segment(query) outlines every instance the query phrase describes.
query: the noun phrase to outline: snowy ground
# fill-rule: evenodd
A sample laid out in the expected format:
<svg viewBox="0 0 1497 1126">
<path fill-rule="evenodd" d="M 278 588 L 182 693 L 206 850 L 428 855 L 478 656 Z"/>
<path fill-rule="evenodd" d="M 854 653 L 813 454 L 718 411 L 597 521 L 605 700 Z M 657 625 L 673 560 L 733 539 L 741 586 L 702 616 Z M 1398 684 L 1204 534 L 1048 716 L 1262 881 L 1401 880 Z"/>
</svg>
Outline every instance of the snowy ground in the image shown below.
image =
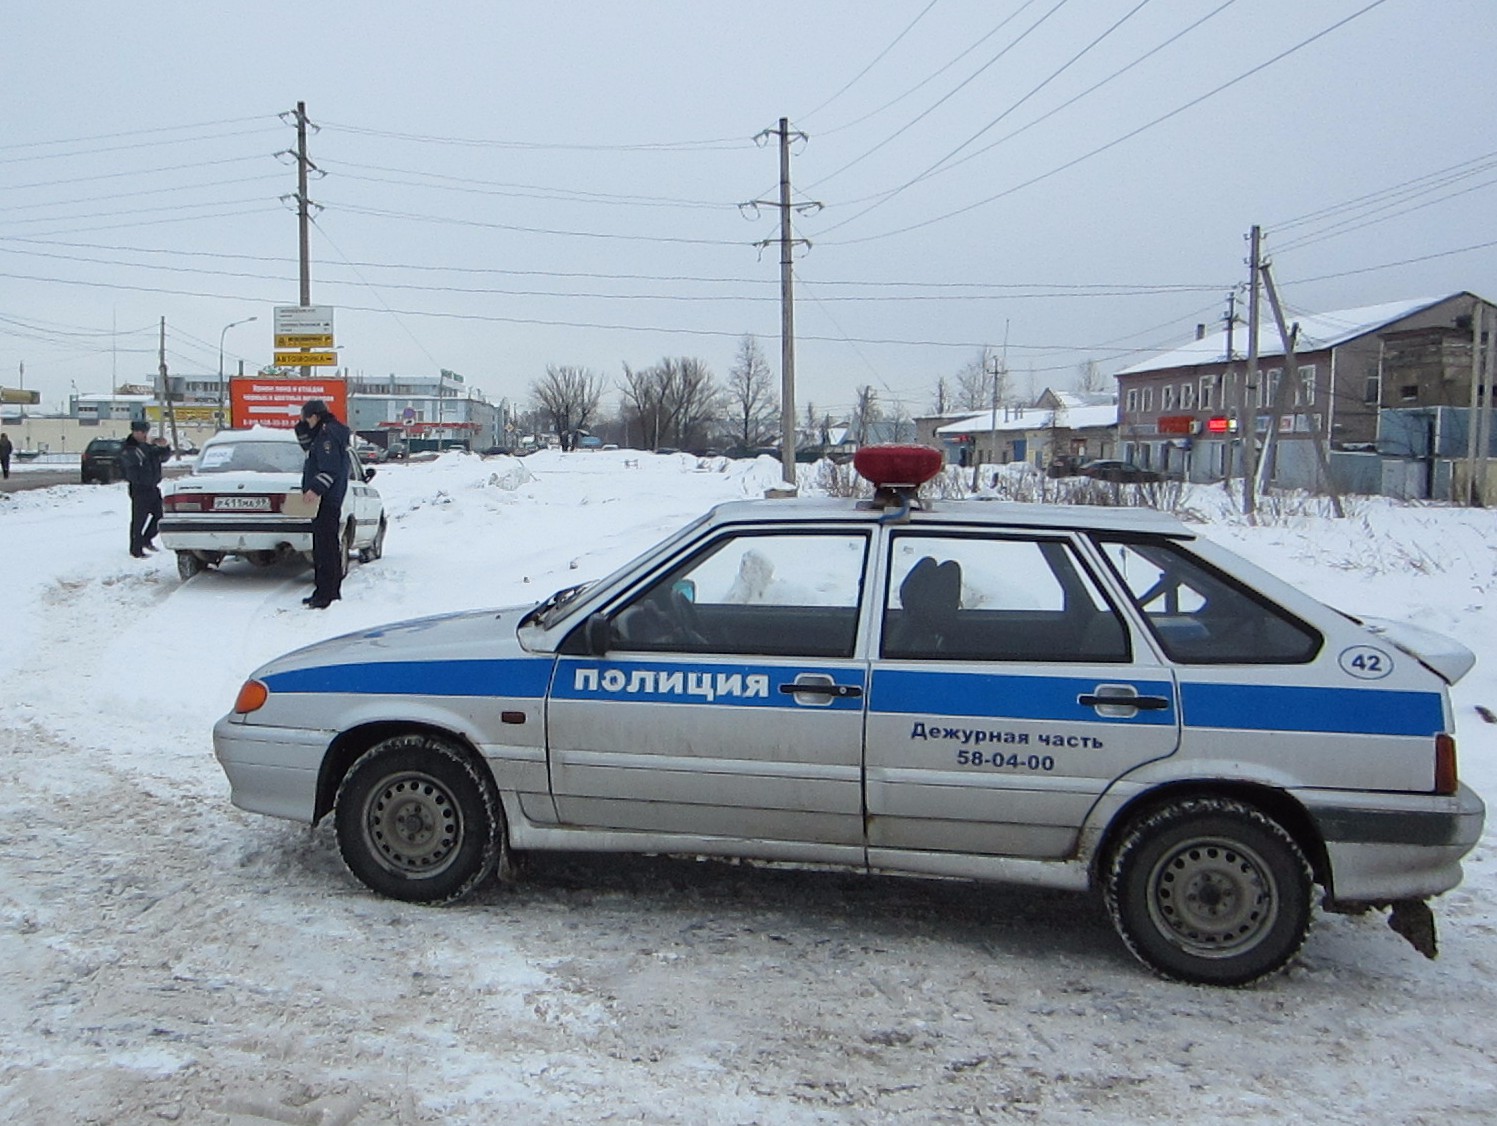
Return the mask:
<svg viewBox="0 0 1497 1126">
<path fill-rule="evenodd" d="M 1240 992 L 1158 982 L 1128 956 L 1094 901 L 1064 894 L 679 860 L 576 856 L 532 861 L 518 887 L 491 887 L 461 907 L 433 911 L 373 898 L 342 869 L 330 833 L 236 812 L 210 748 L 210 727 L 257 663 L 310 640 L 405 616 L 536 599 L 567 583 L 602 575 L 713 502 L 756 494 L 779 478 L 777 465 L 608 452 L 381 466 L 377 480 L 393 519 L 385 559 L 353 570 L 343 601 L 322 614 L 301 609 L 307 573 L 233 565 L 179 585 L 171 557 L 128 558 L 123 487 L 64 486 L 0 497 L 0 1121 L 23 1123 L 577 1123 L 764 1123 L 1276 1121 L 1469 1123 L 1497 1121 L 1497 834 L 1490 832 L 1468 862 L 1466 884 L 1437 902 L 1442 957 L 1425 962 L 1377 918 L 1322 917 L 1288 974 Z M 1190 498 L 1211 535 L 1342 608 L 1409 618 L 1461 637 L 1482 659 L 1455 692 L 1464 777 L 1497 799 L 1497 733 L 1475 706 L 1497 707 L 1497 542 L 1490 513 L 1362 501 L 1346 521 L 1280 514 L 1269 527 L 1246 527 L 1213 490 Z"/>
</svg>

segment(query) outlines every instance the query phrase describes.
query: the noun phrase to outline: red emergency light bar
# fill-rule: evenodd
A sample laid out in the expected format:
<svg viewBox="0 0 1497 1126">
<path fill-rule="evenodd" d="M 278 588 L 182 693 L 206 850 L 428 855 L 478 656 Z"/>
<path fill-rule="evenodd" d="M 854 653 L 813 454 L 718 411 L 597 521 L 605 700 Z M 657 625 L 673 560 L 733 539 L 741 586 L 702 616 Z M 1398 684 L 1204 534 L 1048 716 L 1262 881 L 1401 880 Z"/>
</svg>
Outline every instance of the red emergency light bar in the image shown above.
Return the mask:
<svg viewBox="0 0 1497 1126">
<path fill-rule="evenodd" d="M 882 444 L 860 448 L 854 455 L 853 463 L 856 471 L 879 490 L 915 489 L 939 474 L 943 461 L 941 451 L 930 447 L 915 445 Z"/>
</svg>

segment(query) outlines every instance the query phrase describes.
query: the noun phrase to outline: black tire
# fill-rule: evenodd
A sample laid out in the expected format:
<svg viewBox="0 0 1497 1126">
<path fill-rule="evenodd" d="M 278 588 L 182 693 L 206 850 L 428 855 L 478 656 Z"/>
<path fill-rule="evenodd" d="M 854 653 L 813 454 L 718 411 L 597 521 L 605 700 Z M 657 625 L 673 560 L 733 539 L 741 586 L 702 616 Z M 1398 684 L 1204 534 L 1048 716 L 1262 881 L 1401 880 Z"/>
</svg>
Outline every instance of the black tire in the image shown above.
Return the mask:
<svg viewBox="0 0 1497 1126">
<path fill-rule="evenodd" d="M 387 528 L 385 516 L 381 516 L 375 538 L 362 552 L 360 558 L 362 563 L 367 563 L 380 559 L 383 554 L 383 547 Z"/>
<path fill-rule="evenodd" d="M 350 871 L 373 891 L 402 901 L 435 905 L 455 901 L 467 895 L 493 873 L 504 852 L 503 818 L 496 791 L 485 769 L 441 739 L 413 734 L 390 738 L 374 746 L 355 762 L 340 786 L 335 803 L 335 826 L 341 854 Z"/>
<path fill-rule="evenodd" d="M 1115 927 L 1132 953 L 1164 977 L 1194 983 L 1227 986 L 1243 985 L 1282 969 L 1299 951 L 1308 933 L 1312 911 L 1312 872 L 1303 852 L 1284 828 L 1258 810 L 1235 800 L 1200 797 L 1170 802 L 1131 826 L 1118 844 L 1103 883 L 1104 898 Z"/>
<path fill-rule="evenodd" d="M 354 550 L 355 534 L 355 524 L 350 520 L 345 526 L 341 538 L 341 550 L 340 554 L 341 566 L 340 577 L 346 579 L 350 572 L 352 564 L 351 559 Z"/>
<path fill-rule="evenodd" d="M 186 582 L 208 567 L 206 563 L 192 551 L 176 551 L 178 573 L 181 580 Z"/>
</svg>

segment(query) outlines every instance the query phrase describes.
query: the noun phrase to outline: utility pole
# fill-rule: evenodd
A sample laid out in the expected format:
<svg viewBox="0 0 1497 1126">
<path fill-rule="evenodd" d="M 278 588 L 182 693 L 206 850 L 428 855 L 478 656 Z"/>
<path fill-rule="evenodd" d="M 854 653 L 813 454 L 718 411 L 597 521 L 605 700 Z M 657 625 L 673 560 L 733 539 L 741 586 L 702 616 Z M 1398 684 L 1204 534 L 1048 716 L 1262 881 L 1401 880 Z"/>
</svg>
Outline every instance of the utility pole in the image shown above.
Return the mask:
<svg viewBox="0 0 1497 1126">
<path fill-rule="evenodd" d="M 1492 390 L 1494 374 L 1494 350 L 1491 345 L 1491 327 L 1484 317 L 1484 327 L 1481 352 L 1483 357 L 1480 400 L 1477 416 L 1473 421 L 1477 434 L 1476 456 L 1473 465 L 1473 476 L 1476 486 L 1476 503 L 1483 506 L 1489 503 L 1487 492 L 1488 452 L 1490 448 L 1492 431 Z"/>
<path fill-rule="evenodd" d="M 1227 295 L 1227 310 L 1223 318 L 1225 326 L 1225 365 L 1221 382 L 1221 407 L 1226 416 L 1238 419 L 1240 435 L 1240 408 L 1238 404 L 1228 403 L 1227 398 L 1230 377 L 1235 358 L 1234 337 L 1237 318 L 1235 309 L 1236 295 L 1235 290 Z M 1229 428 L 1226 437 L 1222 469 L 1224 490 L 1230 497 L 1234 470 L 1232 452 L 1232 434 Z"/>
<path fill-rule="evenodd" d="M 307 148 L 308 119 L 304 102 L 299 101 L 291 114 L 282 114 L 282 119 L 293 116 L 297 134 L 296 152 L 280 154 L 294 156 L 297 166 L 297 191 L 294 197 L 281 197 L 283 202 L 294 198 L 298 219 L 299 241 L 299 305 L 304 308 L 311 305 L 309 228 L 312 208 L 321 209 L 319 205 L 310 200 L 308 193 L 309 172 L 323 173 L 309 158 Z M 311 377 L 311 367 L 303 364 L 300 368 L 301 377 L 305 380 Z"/>
<path fill-rule="evenodd" d="M 1483 371 L 1482 351 L 1485 335 L 1485 304 L 1478 299 L 1473 310 L 1472 323 L 1472 359 L 1470 375 L 1470 396 L 1467 429 L 1466 478 L 1466 504 L 1479 507 L 1482 500 L 1476 477 L 1476 457 L 1482 398 L 1480 391 Z"/>
<path fill-rule="evenodd" d="M 990 456 L 997 457 L 998 444 L 997 431 L 997 417 L 1000 404 L 1000 379 L 1007 372 L 1002 358 L 998 356 L 991 356 L 992 365 L 987 373 L 992 375 L 991 413 L 990 422 Z M 978 458 L 974 442 L 973 471 L 972 489 L 976 491 L 979 487 L 979 478 L 980 456 Z"/>
<path fill-rule="evenodd" d="M 171 435 L 171 443 L 174 450 L 179 447 L 177 428 L 168 379 L 168 369 L 165 352 L 166 319 L 163 315 L 160 320 L 159 351 L 159 374 L 163 404 Z"/>
<path fill-rule="evenodd" d="M 776 241 L 780 244 L 782 345 L 781 352 L 781 420 L 782 470 L 785 481 L 791 485 L 797 484 L 795 461 L 794 340 L 792 260 L 793 246 L 798 242 L 809 247 L 810 241 L 793 239 L 791 217 L 793 210 L 805 213 L 821 209 L 820 203 L 791 204 L 790 143 L 795 138 L 806 140 L 806 134 L 790 131 L 788 119 L 781 117 L 777 128 L 764 130 L 755 139 L 762 144 L 770 136 L 778 136 L 780 177 L 778 202 L 752 201 L 747 207 L 774 206 L 780 211 L 780 235 L 778 240 L 763 240 L 755 245 L 763 249 Z"/>
<path fill-rule="evenodd" d="M 1247 371 L 1243 386 L 1240 418 L 1246 424 L 1242 435 L 1243 451 L 1243 513 L 1251 519 L 1255 516 L 1257 463 L 1256 436 L 1256 400 L 1259 376 L 1259 357 L 1260 307 L 1259 274 L 1261 263 L 1261 228 L 1255 224 L 1250 230 L 1250 279 Z"/>
<path fill-rule="evenodd" d="M 1295 332 L 1291 332 L 1286 326 L 1281 306 L 1268 264 L 1261 265 L 1263 280 L 1284 348 L 1284 368 L 1273 404 L 1269 437 L 1271 442 L 1278 429 L 1278 422 L 1292 394 L 1292 388 L 1299 385 L 1298 365 L 1295 350 Z M 1345 518 L 1340 495 L 1331 474 L 1325 439 L 1320 426 L 1311 424 L 1310 428 L 1321 478 L 1331 498 L 1334 513 L 1337 518 Z"/>
</svg>

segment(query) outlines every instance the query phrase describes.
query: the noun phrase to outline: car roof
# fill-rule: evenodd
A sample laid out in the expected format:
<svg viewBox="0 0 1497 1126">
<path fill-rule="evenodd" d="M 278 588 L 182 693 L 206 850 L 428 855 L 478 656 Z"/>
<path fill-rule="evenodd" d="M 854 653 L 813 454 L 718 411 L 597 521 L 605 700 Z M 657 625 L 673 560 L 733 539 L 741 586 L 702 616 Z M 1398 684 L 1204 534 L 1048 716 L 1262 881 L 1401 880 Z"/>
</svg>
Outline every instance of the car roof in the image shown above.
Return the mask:
<svg viewBox="0 0 1497 1126">
<path fill-rule="evenodd" d="M 1148 508 L 1031 504 L 980 499 L 931 501 L 910 513 L 909 526 L 962 524 L 978 528 L 1086 530 L 1114 533 L 1138 533 L 1194 539 L 1196 534 L 1174 516 Z M 811 522 L 832 519 L 880 523 L 892 509 L 873 507 L 870 502 L 838 498 L 795 498 L 728 502 L 714 507 L 705 519 L 713 525 L 777 522 Z"/>
<path fill-rule="evenodd" d="M 209 438 L 203 444 L 204 448 L 216 445 L 249 441 L 257 442 L 298 443 L 293 431 L 289 429 L 255 426 L 250 428 L 220 431 Z"/>
</svg>

